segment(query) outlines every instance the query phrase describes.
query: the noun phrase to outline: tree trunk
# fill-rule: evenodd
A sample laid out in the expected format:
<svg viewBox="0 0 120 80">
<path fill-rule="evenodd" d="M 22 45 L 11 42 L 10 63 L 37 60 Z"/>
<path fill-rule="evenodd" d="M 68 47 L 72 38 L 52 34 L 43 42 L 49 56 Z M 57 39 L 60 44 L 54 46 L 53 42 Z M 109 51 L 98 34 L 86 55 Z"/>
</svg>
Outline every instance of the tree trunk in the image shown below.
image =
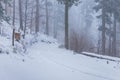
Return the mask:
<svg viewBox="0 0 120 80">
<path fill-rule="evenodd" d="M 47 5 L 48 1 L 46 0 L 46 34 L 49 35 L 49 22 L 48 9 L 48 3 Z"/>
<path fill-rule="evenodd" d="M 56 21 L 57 23 L 56 18 L 56 4 L 54 0 L 54 30 L 53 35 L 54 33 L 54 38 L 57 38 L 57 30 Z"/>
<path fill-rule="evenodd" d="M 113 56 L 116 56 L 116 14 L 114 12 L 114 21 L 113 34 L 113 43 L 112 41 L 113 49 L 112 47 L 113 50 L 113 54 L 112 52 Z"/>
<path fill-rule="evenodd" d="M 111 46 L 112 48 L 111 44 L 112 46 L 111 42 L 112 42 L 111 38 L 112 38 L 110 33 L 109 38 L 109 52 L 108 50 L 109 54 L 107 54 L 111 56 L 111 52 L 112 51 L 111 48 L 112 50 Z M 110 31 L 112 31 L 111 28 L 111 23 L 110 25 L 110 29 L 109 27 Z"/>
<path fill-rule="evenodd" d="M 102 11 L 102 54 L 105 55 L 106 51 L 105 53 L 106 48 L 105 50 L 106 45 L 106 41 L 105 32 L 106 32 L 105 27 L 105 20 L 106 22 L 105 17 L 105 4 L 103 2 L 103 4 L 102 8 L 103 6 Z"/>
<path fill-rule="evenodd" d="M 68 32 L 69 34 L 68 29 L 68 11 L 69 7 L 68 4 L 68 0 L 66 0 L 65 7 L 65 48 L 68 49 L 69 49 L 69 42 L 68 35 L 69 37 Z"/>
<path fill-rule="evenodd" d="M 8 12 L 8 5 L 9 4 L 5 3 L 5 13 L 7 16 Z"/>
<path fill-rule="evenodd" d="M 33 21 L 33 13 L 34 15 L 33 6 L 32 8 L 31 15 L 30 26 L 30 33 L 32 33 Z"/>
<path fill-rule="evenodd" d="M 15 32 L 15 0 L 13 2 L 13 22 L 12 23 L 13 27 L 12 40 L 12 46 L 14 46 L 14 40 L 15 34 L 14 36 Z"/>
<path fill-rule="evenodd" d="M 35 26 L 35 32 L 38 33 L 39 31 L 39 0 L 36 0 L 36 19 L 35 24 L 36 28 Z"/>
<path fill-rule="evenodd" d="M 25 38 L 26 29 L 27 25 L 27 11 L 28 7 L 27 9 L 28 5 L 28 0 L 26 0 L 25 5 L 25 22 L 24 27 L 25 25 L 24 30 L 24 34 L 23 38 Z"/>
<path fill-rule="evenodd" d="M 20 28 L 23 32 L 23 22 L 22 9 L 22 0 L 19 0 L 19 15 L 20 21 L 19 19 L 20 23 Z"/>
</svg>

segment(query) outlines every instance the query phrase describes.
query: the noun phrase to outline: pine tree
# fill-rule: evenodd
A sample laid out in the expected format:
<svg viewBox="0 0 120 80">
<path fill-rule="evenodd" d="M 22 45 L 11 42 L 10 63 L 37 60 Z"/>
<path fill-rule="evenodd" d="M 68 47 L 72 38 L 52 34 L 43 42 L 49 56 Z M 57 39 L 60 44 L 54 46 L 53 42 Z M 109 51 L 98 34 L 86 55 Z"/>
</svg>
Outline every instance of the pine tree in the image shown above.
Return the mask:
<svg viewBox="0 0 120 80">
<path fill-rule="evenodd" d="M 20 24 L 20 28 L 23 32 L 23 18 L 22 5 L 22 0 L 19 0 L 19 18 Z"/>
<path fill-rule="evenodd" d="M 112 53 L 113 55 L 111 56 L 115 56 L 116 54 L 116 24 L 119 19 L 120 19 L 120 14 L 119 16 L 120 12 L 119 9 L 120 11 L 120 4 L 119 6 L 120 2 L 119 0 L 95 0 L 96 3 L 99 3 L 93 8 L 97 11 L 98 11 L 102 10 L 102 14 L 97 17 L 100 18 L 102 21 L 102 27 L 101 25 L 99 29 L 102 33 L 102 54 L 106 54 L 105 50 L 106 46 L 106 34 L 108 34 L 110 35 L 108 36 L 113 38 L 112 41 L 113 39 L 112 44 Z M 106 26 L 106 24 L 110 24 L 109 25 L 113 24 L 113 30 L 112 32 L 110 28 L 109 30 Z M 111 18 L 112 16 L 114 19 L 113 21 Z M 111 40 L 109 39 L 110 40 L 110 44 L 111 44 Z M 110 49 L 110 46 L 109 47 Z"/>
<path fill-rule="evenodd" d="M 120 19 L 120 7 L 119 3 L 120 5 L 120 0 L 111 0 L 111 5 L 113 5 L 109 8 L 111 8 L 111 11 L 113 15 L 114 20 L 113 21 L 113 36 L 112 47 L 112 51 L 113 55 L 111 56 L 117 56 L 117 51 L 116 53 L 117 49 L 117 45 L 116 47 L 117 41 L 117 36 L 116 38 L 117 34 L 116 29 L 117 29 L 117 25 L 116 25 L 118 21 L 119 23 Z"/>
<path fill-rule="evenodd" d="M 101 14 L 97 17 L 99 18 L 103 21 L 101 22 L 102 24 L 99 29 L 101 32 L 102 42 L 101 45 L 102 43 L 101 49 L 102 47 L 102 54 L 105 55 L 106 53 L 106 25 L 108 16 L 107 13 L 108 7 L 109 3 L 108 5 L 109 1 L 110 0 L 95 0 L 96 3 L 98 3 L 94 8 L 96 11 L 97 12 L 101 10 Z"/>
<path fill-rule="evenodd" d="M 12 46 L 14 46 L 14 42 L 15 32 L 15 0 L 13 0 L 13 19 L 12 23 L 13 27 L 12 40 Z"/>
<path fill-rule="evenodd" d="M 48 0 L 45 0 L 46 13 L 46 34 L 49 35 L 49 22 L 48 9 Z"/>
<path fill-rule="evenodd" d="M 36 12 L 35 19 L 36 17 L 35 22 L 35 32 L 38 33 L 39 31 L 39 0 L 36 0 Z"/>
<path fill-rule="evenodd" d="M 58 1 L 62 4 L 66 5 L 65 6 L 65 48 L 68 49 L 69 49 L 69 28 L 68 17 L 69 7 L 70 7 L 75 4 L 75 5 L 79 5 L 77 4 L 81 2 L 78 0 L 56 0 Z"/>
</svg>

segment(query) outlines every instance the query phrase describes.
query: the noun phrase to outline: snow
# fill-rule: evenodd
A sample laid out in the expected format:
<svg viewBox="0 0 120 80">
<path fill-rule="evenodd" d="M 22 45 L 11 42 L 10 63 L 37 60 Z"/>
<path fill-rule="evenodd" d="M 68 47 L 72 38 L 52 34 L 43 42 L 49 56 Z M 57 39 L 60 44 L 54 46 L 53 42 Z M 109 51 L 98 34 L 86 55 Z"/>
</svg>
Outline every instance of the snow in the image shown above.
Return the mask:
<svg viewBox="0 0 120 80">
<path fill-rule="evenodd" d="M 2 35 L 3 36 L 7 36 L 9 39 L 11 37 L 12 31 L 13 26 L 12 26 L 6 22 L 4 20 L 0 25 L 0 31 Z"/>
<path fill-rule="evenodd" d="M 106 55 L 102 55 L 93 53 L 87 52 L 82 52 L 82 54 L 94 56 L 105 59 L 113 61 L 120 62 L 120 58 L 107 56 Z"/>
<path fill-rule="evenodd" d="M 37 42 L 28 47 L 27 48 L 27 53 L 29 54 L 20 55 L 22 54 L 16 54 L 11 52 L 10 54 L 0 54 L 0 80 L 119 80 L 120 78 L 120 65 L 118 62 L 110 61 L 109 60 L 109 64 L 107 64 L 107 60 L 94 58 L 79 54 L 75 54 L 73 53 L 75 52 L 64 49 L 62 49 L 58 48 L 59 45 L 56 40 L 50 37 L 41 34 L 36 38 Z M 27 36 L 28 38 L 32 39 L 32 37 L 31 36 Z M 113 58 L 117 60 L 119 58 Z M 7 44 L 9 43 L 10 42 L 6 43 Z M 2 40 L 4 40 L 3 38 Z M 7 45 L 5 47 L 6 48 Z"/>
<path fill-rule="evenodd" d="M 1 36 L 0 37 L 0 54 L 1 52 L 4 53 L 11 51 L 11 50 L 10 47 L 11 49 L 11 44 L 9 44 L 13 42 L 9 39 L 9 38 Z"/>
<path fill-rule="evenodd" d="M 15 45 L 13 48 L 12 43 L 12 35 L 13 29 L 12 31 L 13 26 L 12 25 L 7 23 L 8 22 L 3 21 L 2 23 L 1 21 L 0 28 L 0 53 L 7 53 L 8 54 L 13 52 L 13 51 L 17 53 L 23 53 L 23 46 L 22 42 L 18 43 L 20 42 L 15 41 Z"/>
</svg>

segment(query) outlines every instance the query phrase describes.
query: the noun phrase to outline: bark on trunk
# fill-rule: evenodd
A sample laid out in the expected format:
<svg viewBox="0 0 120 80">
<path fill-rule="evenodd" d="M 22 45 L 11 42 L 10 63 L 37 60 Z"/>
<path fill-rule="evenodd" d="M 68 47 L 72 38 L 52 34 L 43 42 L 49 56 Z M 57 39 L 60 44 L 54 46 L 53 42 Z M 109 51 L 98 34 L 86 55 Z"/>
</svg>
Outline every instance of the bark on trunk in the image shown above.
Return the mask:
<svg viewBox="0 0 120 80">
<path fill-rule="evenodd" d="M 48 3 L 47 5 L 48 1 L 46 0 L 46 34 L 49 35 L 49 22 L 48 9 Z"/>
<path fill-rule="evenodd" d="M 112 52 L 113 56 L 116 56 L 116 14 L 114 12 L 114 20 L 113 33 L 113 46 L 112 50 L 113 48 L 113 54 Z"/>
<path fill-rule="evenodd" d="M 69 49 L 69 42 L 68 35 L 69 37 L 68 32 L 69 34 L 68 29 L 68 11 L 69 7 L 68 4 L 68 0 L 66 0 L 65 7 L 65 48 L 68 49 Z"/>
<path fill-rule="evenodd" d="M 35 23 L 36 27 L 35 28 L 35 32 L 38 33 L 39 31 L 39 0 L 36 0 L 36 18 Z"/>
<path fill-rule="evenodd" d="M 19 15 L 20 21 L 19 19 L 20 23 L 20 28 L 23 32 L 23 22 L 22 9 L 22 0 L 19 0 Z"/>
<path fill-rule="evenodd" d="M 14 46 L 14 42 L 15 32 L 15 0 L 13 2 L 13 22 L 12 23 L 13 27 L 12 40 L 12 46 Z"/>
<path fill-rule="evenodd" d="M 25 38 L 26 29 L 27 25 L 27 11 L 28 7 L 27 9 L 28 5 L 28 0 L 26 0 L 25 5 L 25 22 L 24 27 L 25 25 L 24 30 L 24 34 L 23 38 Z"/>
<path fill-rule="evenodd" d="M 102 54 L 105 55 L 106 51 L 105 53 L 106 42 L 105 31 L 106 33 L 105 26 L 105 4 L 103 2 L 103 4 L 102 8 L 103 6 L 102 11 Z"/>
</svg>

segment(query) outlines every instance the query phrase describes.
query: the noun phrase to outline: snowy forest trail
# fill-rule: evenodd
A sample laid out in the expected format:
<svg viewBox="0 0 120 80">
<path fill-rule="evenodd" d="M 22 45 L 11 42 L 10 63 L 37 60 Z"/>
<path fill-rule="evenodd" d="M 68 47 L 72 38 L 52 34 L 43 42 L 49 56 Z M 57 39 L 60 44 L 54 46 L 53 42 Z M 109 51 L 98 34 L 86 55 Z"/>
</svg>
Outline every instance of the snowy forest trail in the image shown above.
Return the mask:
<svg viewBox="0 0 120 80">
<path fill-rule="evenodd" d="M 32 47 L 34 48 L 36 48 L 30 51 L 30 52 L 34 53 L 31 51 L 35 50 L 35 51 L 38 57 L 39 56 L 40 56 L 39 59 L 45 61 L 45 63 L 49 63 L 51 64 L 47 66 L 50 66 L 46 69 L 48 69 L 51 71 L 48 73 L 52 73 L 51 77 L 54 77 L 56 73 L 57 75 L 57 79 L 62 80 L 60 79 L 64 80 L 67 79 L 68 75 L 69 76 L 69 80 L 74 80 L 72 79 L 79 80 L 92 80 L 90 79 L 95 80 L 100 80 L 98 79 L 107 80 L 117 80 L 118 77 L 119 80 L 119 74 L 115 74 L 118 76 L 116 77 L 112 77 L 113 74 L 117 72 L 117 70 L 113 68 L 114 66 L 116 64 L 113 64 L 113 66 L 111 66 L 107 65 L 105 60 L 101 61 L 98 60 L 100 59 L 94 59 L 81 55 L 74 55 L 73 52 L 69 51 L 67 51 L 64 49 L 59 49 L 57 45 L 55 44 L 48 44 L 44 43 L 40 43 Z M 115 72 L 110 74 L 109 75 L 112 75 L 108 77 L 108 73 L 110 73 L 111 69 Z M 54 67 L 54 66 L 58 66 L 63 69 L 63 70 L 62 70 L 57 67 Z M 53 66 L 53 69 L 52 72 L 50 67 L 51 66 Z M 63 74 L 65 75 L 61 77 L 60 77 L 62 73 Z M 57 70 L 54 70 L 54 68 L 58 68 Z M 46 72 L 46 77 L 48 77 L 47 74 Z M 67 72 L 64 72 L 66 71 L 67 69 Z M 112 65 L 112 61 L 111 63 Z M 106 69 L 106 73 L 105 71 Z M 65 71 L 64 70 L 65 69 Z"/>
<path fill-rule="evenodd" d="M 0 73 L 0 80 L 119 80 L 120 76 L 120 64 L 119 64 L 116 62 L 114 62 L 110 61 L 108 65 L 106 62 L 108 61 L 104 60 L 93 58 L 78 54 L 74 54 L 74 52 L 63 49 L 58 48 L 58 44 L 55 42 L 52 43 L 51 41 L 43 41 L 41 40 L 34 44 L 33 46 L 28 48 L 28 54 L 24 56 L 14 54 L 6 55 L 0 55 Z"/>
</svg>

